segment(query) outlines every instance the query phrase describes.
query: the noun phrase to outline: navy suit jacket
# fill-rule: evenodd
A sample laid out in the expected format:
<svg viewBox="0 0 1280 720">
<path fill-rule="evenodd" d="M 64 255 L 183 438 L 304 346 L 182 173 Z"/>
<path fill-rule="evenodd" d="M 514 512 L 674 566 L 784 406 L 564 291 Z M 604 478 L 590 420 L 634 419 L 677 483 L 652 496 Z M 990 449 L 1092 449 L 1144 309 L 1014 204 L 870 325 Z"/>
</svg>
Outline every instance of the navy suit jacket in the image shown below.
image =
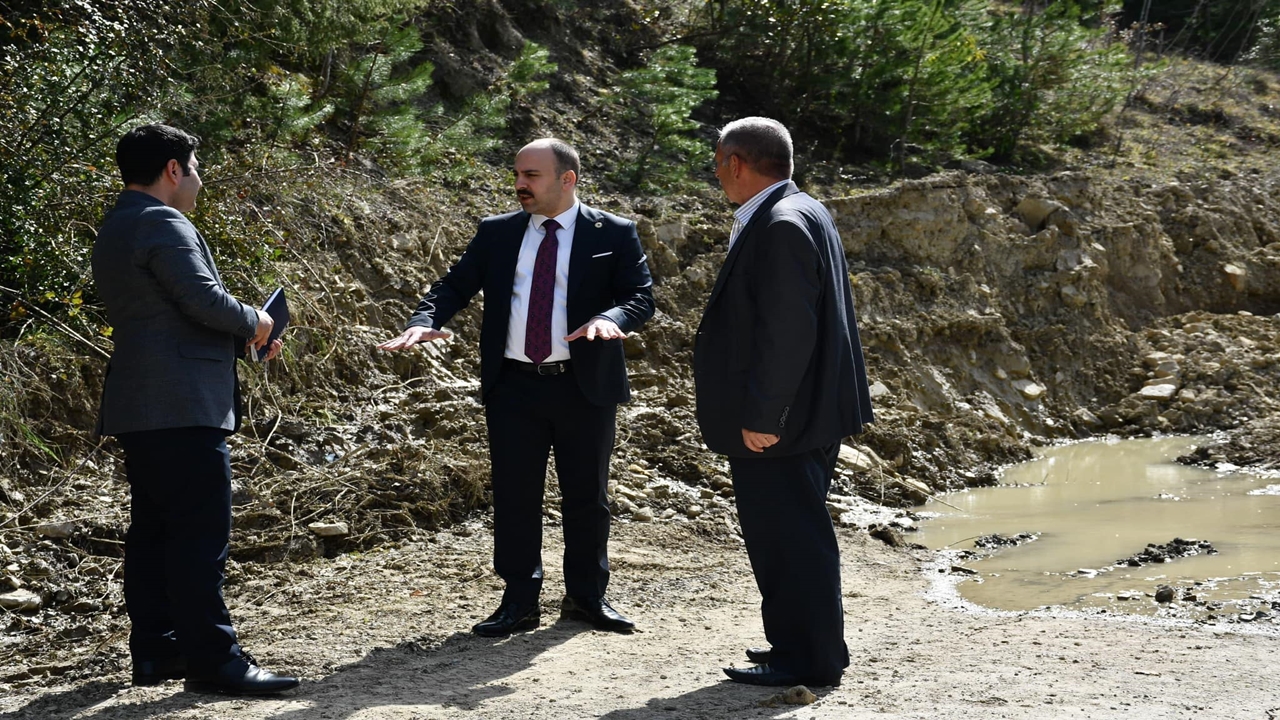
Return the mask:
<svg viewBox="0 0 1280 720">
<path fill-rule="evenodd" d="M 406 325 L 440 329 L 467 304 L 482 289 L 485 297 L 481 334 L 481 399 L 483 403 L 498 378 L 505 355 L 513 284 L 519 252 L 531 215 L 518 211 L 482 220 L 475 235 L 461 257 L 443 278 L 434 283 Z M 608 317 L 626 333 L 639 329 L 654 313 L 651 277 L 634 222 L 580 204 L 570 253 L 567 294 L 567 324 L 570 334 L 596 315 Z M 625 366 L 622 340 L 578 340 L 569 343 L 573 373 L 585 397 L 593 404 L 604 406 L 630 400 L 630 389 Z"/>
<path fill-rule="evenodd" d="M 873 419 L 863 355 L 856 322 L 846 259 L 834 222 L 824 206 L 789 182 L 768 196 L 739 235 L 723 263 L 696 335 L 694 357 L 698 422 L 708 449 L 738 458 L 784 456 L 827 446 L 857 433 Z M 740 432 L 744 429 L 781 436 L 779 442 L 759 454 L 746 448 Z"/>
</svg>

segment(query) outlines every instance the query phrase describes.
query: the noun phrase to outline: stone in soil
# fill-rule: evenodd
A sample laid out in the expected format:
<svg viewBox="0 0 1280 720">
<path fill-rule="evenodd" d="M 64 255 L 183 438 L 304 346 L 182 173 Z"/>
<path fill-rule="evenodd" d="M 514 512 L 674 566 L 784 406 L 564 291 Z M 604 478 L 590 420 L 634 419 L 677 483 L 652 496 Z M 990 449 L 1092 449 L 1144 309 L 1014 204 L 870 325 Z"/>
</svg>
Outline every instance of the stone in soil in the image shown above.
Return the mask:
<svg viewBox="0 0 1280 720">
<path fill-rule="evenodd" d="M 343 522 L 329 523 L 314 522 L 308 525 L 308 529 L 319 537 L 341 537 L 349 534 L 349 529 L 347 524 Z"/>
<path fill-rule="evenodd" d="M 1117 566 L 1139 567 L 1148 564 L 1163 563 L 1176 558 L 1202 554 L 1217 554 L 1217 550 L 1207 541 L 1192 539 L 1177 538 L 1164 545 L 1149 544 L 1144 550 L 1132 556 L 1116 561 Z"/>
<path fill-rule="evenodd" d="M 783 692 L 775 694 L 759 702 L 761 707 L 775 708 L 784 705 L 809 705 L 817 701 L 817 696 L 804 685 L 796 685 Z"/>
<path fill-rule="evenodd" d="M 18 589 L 7 593 L 0 594 L 0 608 L 17 612 L 39 610 L 42 604 L 41 596 L 31 591 Z"/>
<path fill-rule="evenodd" d="M 904 539 L 899 531 L 887 525 L 879 523 L 875 523 L 868 527 L 868 532 L 870 536 L 879 540 L 892 547 L 902 547 L 905 543 Z"/>
<path fill-rule="evenodd" d="M 1038 536 L 1032 533 L 1027 532 L 1023 532 L 1012 536 L 1008 536 L 997 533 L 980 537 L 975 542 L 975 547 L 989 549 L 1008 547 L 1015 546 L 1035 540 Z"/>
</svg>

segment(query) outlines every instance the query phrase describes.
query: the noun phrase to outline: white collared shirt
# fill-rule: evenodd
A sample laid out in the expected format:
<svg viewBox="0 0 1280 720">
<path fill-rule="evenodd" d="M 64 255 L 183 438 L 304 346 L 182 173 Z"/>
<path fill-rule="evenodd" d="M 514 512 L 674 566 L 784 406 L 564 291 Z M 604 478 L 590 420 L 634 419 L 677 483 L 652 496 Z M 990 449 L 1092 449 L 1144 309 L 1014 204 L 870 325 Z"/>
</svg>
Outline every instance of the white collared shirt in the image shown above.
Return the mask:
<svg viewBox="0 0 1280 720">
<path fill-rule="evenodd" d="M 531 362 L 525 352 L 525 335 L 532 279 L 537 253 L 547 232 L 541 227 L 548 218 L 542 215 L 532 215 L 526 228 L 514 273 L 505 357 L 525 362 Z M 561 226 L 556 232 L 557 249 L 551 330 L 551 353 L 543 362 L 570 360 L 569 344 L 563 340 L 570 332 L 567 326 L 567 290 L 570 253 L 580 206 L 576 199 L 572 207 L 554 218 Z"/>
<path fill-rule="evenodd" d="M 762 190 L 738 208 L 734 213 L 734 221 L 728 248 L 732 249 L 733 245 L 758 208 L 771 193 L 780 187 L 789 183 L 789 178 L 780 181 Z"/>
</svg>

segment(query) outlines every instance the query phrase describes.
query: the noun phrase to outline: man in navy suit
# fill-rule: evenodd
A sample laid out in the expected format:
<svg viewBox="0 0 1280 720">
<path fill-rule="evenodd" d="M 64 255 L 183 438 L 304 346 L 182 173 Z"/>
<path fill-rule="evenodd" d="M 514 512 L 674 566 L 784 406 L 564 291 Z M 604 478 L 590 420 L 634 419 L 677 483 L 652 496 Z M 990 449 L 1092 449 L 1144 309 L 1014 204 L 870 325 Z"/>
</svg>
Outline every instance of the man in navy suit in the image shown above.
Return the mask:
<svg viewBox="0 0 1280 720">
<path fill-rule="evenodd" d="M 791 137 L 777 121 L 755 117 L 736 121 L 723 128 L 715 155 L 716 174 L 729 200 L 738 205 L 728 251 L 697 332 L 694 356 L 698 422 L 708 449 L 729 456 L 742 533 L 761 595 L 763 627 L 772 647 L 746 650 L 755 667 L 724 669 L 733 681 L 765 685 L 836 685 L 849 661 L 844 639 L 838 544 L 825 502 L 842 438 L 858 433 L 873 418 L 844 250 L 829 212 L 790 180 L 793 166 Z"/>
<path fill-rule="evenodd" d="M 118 142 L 116 158 L 126 187 L 95 238 L 92 260 L 94 281 L 112 326 L 114 345 L 104 384 L 97 433 L 114 436 L 124 451 L 132 517 L 125 544 L 124 593 L 131 625 L 132 684 L 151 685 L 185 676 L 188 690 L 240 694 L 270 694 L 298 686 L 298 679 L 265 671 L 241 649 L 221 593 L 231 525 L 231 482 L 227 435 L 237 430 L 242 419 L 235 361 L 250 346 L 264 350 L 274 324 L 270 316 L 228 294 L 206 241 L 184 214 L 194 209 L 201 186 L 195 136 L 167 125 L 148 125 L 131 130 Z M 276 339 L 268 349 L 266 360 L 276 357 L 282 343 Z"/>
<path fill-rule="evenodd" d="M 608 469 L 614 442 L 617 404 L 631 398 L 622 349 L 624 335 L 641 327 L 654 313 L 650 274 L 634 222 L 582 205 L 575 196 L 581 161 L 573 148 L 558 139 L 541 139 L 524 146 L 515 158 L 515 192 L 523 210 L 484 219 L 459 261 L 426 294 L 401 335 L 377 346 L 385 350 L 400 350 L 450 336 L 441 328 L 481 290 L 485 298 L 481 334 L 481 392 L 489 433 L 494 512 L 494 567 L 507 585 L 499 608 L 472 629 L 478 636 L 497 637 L 538 627 L 540 619 L 542 501 L 549 452 L 554 448 L 565 539 L 564 568 L 566 593 L 561 612 L 605 630 L 630 632 L 635 626 L 604 599 L 609 576 L 607 543 L 611 519 L 606 496 Z"/>
</svg>

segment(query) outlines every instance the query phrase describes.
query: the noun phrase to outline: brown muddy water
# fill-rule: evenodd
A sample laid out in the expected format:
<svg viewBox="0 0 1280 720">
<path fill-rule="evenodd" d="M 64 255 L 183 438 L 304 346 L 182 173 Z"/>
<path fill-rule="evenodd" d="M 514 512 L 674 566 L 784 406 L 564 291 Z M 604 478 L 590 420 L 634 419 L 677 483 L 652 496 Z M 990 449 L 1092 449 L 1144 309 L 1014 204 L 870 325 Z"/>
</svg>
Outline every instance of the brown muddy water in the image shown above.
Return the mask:
<svg viewBox="0 0 1280 720">
<path fill-rule="evenodd" d="M 1078 610 L 1186 618 L 1216 623 L 1275 624 L 1280 613 L 1280 474 L 1250 474 L 1228 465 L 1215 470 L 1179 465 L 1173 461 L 1203 441 L 1197 438 L 1176 437 L 1133 440 L 1104 440 L 1043 449 L 1036 460 L 1006 469 L 998 486 L 949 494 L 944 499 L 960 511 L 932 501 L 917 510 L 926 517 L 914 539 L 934 549 L 949 549 L 955 564 L 979 573 L 958 583 L 961 598 L 988 608 L 1019 611 L 1050 606 Z M 1017 545 L 999 545 L 993 534 L 1017 540 Z M 1170 547 L 1145 553 L 1149 544 Z"/>
</svg>

